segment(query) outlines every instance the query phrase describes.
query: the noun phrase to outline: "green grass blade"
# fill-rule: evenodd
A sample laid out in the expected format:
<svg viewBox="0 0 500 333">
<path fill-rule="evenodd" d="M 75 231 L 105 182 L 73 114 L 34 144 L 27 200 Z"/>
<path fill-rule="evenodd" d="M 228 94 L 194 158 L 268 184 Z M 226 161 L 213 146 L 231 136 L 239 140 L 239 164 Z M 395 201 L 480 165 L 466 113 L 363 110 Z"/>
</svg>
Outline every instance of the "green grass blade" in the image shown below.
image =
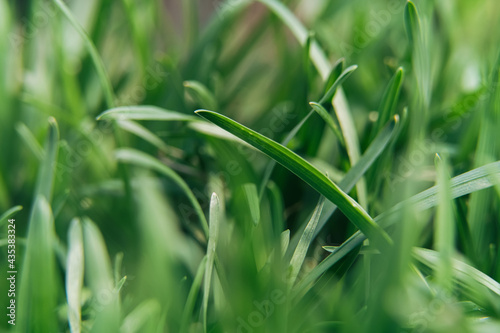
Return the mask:
<svg viewBox="0 0 500 333">
<path fill-rule="evenodd" d="M 337 80 L 341 75 L 344 70 L 345 66 L 345 58 L 340 58 L 333 66 L 326 81 L 325 87 L 324 90 L 324 96 L 326 96 L 328 91 L 330 91 L 332 86 Z M 327 100 L 326 97 L 325 100 Z"/>
<path fill-rule="evenodd" d="M 288 248 L 290 241 L 290 231 L 291 230 L 287 229 L 281 233 L 280 239 L 281 251 L 282 255 L 285 254 Z"/>
<path fill-rule="evenodd" d="M 248 202 L 250 213 L 254 225 L 258 225 L 258 224 L 260 220 L 260 212 L 259 197 L 257 191 L 256 185 L 253 183 L 247 183 L 243 185 L 243 190 L 245 194 L 245 196 Z"/>
<path fill-rule="evenodd" d="M 404 72 L 402 67 L 400 67 L 391 79 L 383 95 L 381 103 L 379 107 L 377 120 L 373 128 L 371 137 L 373 138 L 391 118 L 394 115 L 397 104 L 398 103 L 404 77 Z"/>
<path fill-rule="evenodd" d="M 177 184 L 184 192 L 192 204 L 194 209 L 200 220 L 203 230 L 207 236 L 209 232 L 208 224 L 202 209 L 196 198 L 185 181 L 170 168 L 151 156 L 135 149 L 123 148 L 115 151 L 115 155 L 118 161 L 125 163 L 128 163 L 154 170 L 161 173 L 169 178 Z"/>
<path fill-rule="evenodd" d="M 162 151 L 166 153 L 169 151 L 168 146 L 156 135 L 143 126 L 134 121 L 128 120 L 118 120 L 117 123 L 119 127 L 139 137 L 148 142 Z"/>
<path fill-rule="evenodd" d="M 324 203 L 324 197 L 321 197 L 303 233 L 291 259 L 289 268 L 290 274 L 288 277 L 288 284 L 290 288 L 294 285 L 305 258 L 308 250 L 313 239 L 314 234 L 322 211 Z"/>
<path fill-rule="evenodd" d="M 339 208 L 347 217 L 356 226 L 379 246 L 388 246 L 391 242 L 390 238 L 381 227 L 377 225 L 358 203 L 345 193 L 327 177 L 308 162 L 287 148 L 275 142 L 252 130 L 247 128 L 224 116 L 211 111 L 199 110 L 196 113 L 259 149 L 295 174 L 332 202 L 337 204 Z"/>
<path fill-rule="evenodd" d="M 434 224 L 435 232 L 434 231 L 435 239 L 435 250 L 439 253 L 440 259 L 440 263 L 437 272 L 437 282 L 442 288 L 448 292 L 452 291 L 452 281 L 453 276 L 452 267 L 452 259 L 455 248 L 455 228 L 453 214 L 453 208 L 451 198 L 450 183 L 448 171 L 448 166 L 446 160 L 442 159 L 436 153 L 436 165 L 438 177 L 438 207 Z"/>
<path fill-rule="evenodd" d="M 55 253 L 53 248 L 55 231 L 54 222 L 49 203 L 43 196 L 38 195 L 33 205 L 29 223 L 25 254 L 21 273 L 18 298 L 16 303 L 18 307 L 16 326 L 17 332 L 54 332 L 58 331 L 56 307 L 58 296 L 61 291 L 58 287 L 58 278 L 56 274 L 56 262 Z M 9 268 L 9 270 L 18 271 L 21 267 Z"/>
<path fill-rule="evenodd" d="M 80 25 L 64 2 L 60 0 L 54 0 L 54 2 L 68 20 L 84 41 L 87 49 L 96 68 L 97 73 L 101 84 L 104 90 L 107 105 L 111 108 L 114 106 L 115 102 L 114 94 L 110 78 L 109 78 L 102 60 L 98 53 L 97 49 L 92 41 L 81 25 Z"/>
<path fill-rule="evenodd" d="M 207 260 L 206 264 L 204 285 L 203 302 L 202 313 L 204 332 L 207 332 L 207 325 L 208 303 L 212 280 L 212 274 L 216 253 L 216 249 L 218 241 L 219 230 L 220 220 L 220 206 L 219 199 L 215 191 L 212 195 L 210 205 L 210 226 L 208 243 L 207 250 Z"/>
<path fill-rule="evenodd" d="M 189 326 L 195 305 L 201 286 L 206 268 L 207 260 L 206 254 L 201 261 L 199 265 L 189 292 L 183 312 L 180 332 L 185 333 L 189 332 Z"/>
<path fill-rule="evenodd" d="M 320 115 L 333 132 L 341 144 L 341 145 L 345 146 L 344 138 L 339 128 L 331 116 L 328 112 L 321 104 L 313 102 L 308 103 L 319 116 Z"/>
<path fill-rule="evenodd" d="M 51 117 L 49 120 L 49 128 L 44 148 L 45 154 L 43 161 L 39 169 L 37 179 L 34 196 L 35 198 L 39 195 L 44 196 L 50 203 L 52 196 L 53 185 L 54 179 L 54 172 L 57 159 L 59 140 L 59 132 L 57 123 L 55 119 Z"/>
<path fill-rule="evenodd" d="M 160 310 L 160 304 L 155 300 L 146 300 L 141 303 L 134 309 L 123 319 L 122 324 L 120 330 L 121 333 L 133 333 L 146 332 L 156 328 L 157 323 L 153 322 L 149 325 L 146 324 L 150 321 L 159 317 Z"/>
<path fill-rule="evenodd" d="M 218 110 L 218 104 L 216 99 L 212 92 L 204 85 L 197 81 L 185 81 L 184 86 L 188 94 L 203 108 L 214 110 Z"/>
<path fill-rule="evenodd" d="M 92 306 L 92 314 L 93 319 L 92 332 L 118 332 L 120 316 L 118 298 L 118 291 L 115 289 L 111 263 L 103 237 L 98 228 L 90 219 L 84 218 L 82 222 L 84 247 L 85 269 L 85 278 L 92 292 L 94 299 Z"/>
<path fill-rule="evenodd" d="M 105 111 L 96 117 L 97 120 L 146 120 L 169 121 L 188 121 L 199 120 L 195 117 L 185 115 L 175 111 L 168 110 L 153 106 L 126 106 L 124 107 L 118 107 Z"/>
<path fill-rule="evenodd" d="M 0 217 L 0 227 L 2 227 L 4 223 L 5 223 L 18 212 L 22 210 L 23 208 L 23 207 L 19 205 L 11 208 L 4 212 Z"/>
<path fill-rule="evenodd" d="M 332 99 L 336 92 L 343 82 L 349 78 L 358 67 L 357 65 L 352 65 L 341 72 L 341 74 L 336 78 L 334 82 L 325 93 L 321 99 L 320 100 L 319 104 L 323 104 Z"/>
<path fill-rule="evenodd" d="M 33 134 L 29 129 L 24 123 L 18 123 L 16 126 L 16 131 L 26 144 L 26 145 L 31 151 L 39 161 L 43 160 L 44 152 L 43 148 L 41 146 L 38 142 Z"/>
<path fill-rule="evenodd" d="M 481 167 L 452 178 L 450 182 L 451 198 L 452 199 L 491 187 L 497 182 L 500 182 L 500 161 Z M 361 244 L 367 237 L 358 231 L 347 240 L 330 255 L 326 258 L 294 287 L 295 295 L 301 294 L 307 286 L 314 282 L 318 278 L 327 270 L 338 262 L 344 257 Z M 385 227 L 390 226 L 394 221 L 386 218 L 409 204 L 416 206 L 417 210 L 423 210 L 431 208 L 438 204 L 437 191 L 437 187 L 435 186 L 414 196 L 407 200 L 396 205 L 388 211 L 376 217 L 374 220 L 380 223 Z"/>
<path fill-rule="evenodd" d="M 84 274 L 84 258 L 83 239 L 81 223 L 78 219 L 74 219 L 71 223 L 68 235 L 68 250 L 66 268 L 66 293 L 68 308 L 68 318 L 70 328 L 72 333 L 77 333 L 81 332 L 81 296 Z"/>
</svg>

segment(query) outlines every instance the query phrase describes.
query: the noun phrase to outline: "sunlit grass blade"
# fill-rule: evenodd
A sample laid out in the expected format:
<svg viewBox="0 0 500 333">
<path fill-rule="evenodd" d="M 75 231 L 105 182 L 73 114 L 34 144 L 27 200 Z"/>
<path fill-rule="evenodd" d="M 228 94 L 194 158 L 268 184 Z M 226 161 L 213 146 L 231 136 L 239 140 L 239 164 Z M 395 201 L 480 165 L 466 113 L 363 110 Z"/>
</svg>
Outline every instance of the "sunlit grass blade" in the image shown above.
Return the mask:
<svg viewBox="0 0 500 333">
<path fill-rule="evenodd" d="M 44 148 L 45 154 L 43 161 L 39 168 L 38 173 L 34 197 L 41 195 L 46 198 L 49 202 L 51 201 L 53 188 L 55 166 L 57 161 L 57 157 L 59 144 L 59 131 L 57 123 L 55 119 L 51 117 L 49 120 L 49 128 Z"/>
<path fill-rule="evenodd" d="M 123 319 L 120 330 L 121 333 L 132 333 L 147 332 L 151 332 L 157 328 L 158 324 L 160 309 L 160 304 L 155 300 L 146 300 L 141 303 L 135 308 Z"/>
<path fill-rule="evenodd" d="M 58 330 L 57 322 L 56 303 L 61 291 L 56 273 L 56 263 L 54 249 L 54 238 L 55 232 L 53 216 L 48 202 L 43 196 L 37 195 L 30 216 L 25 255 L 22 267 L 9 267 L 9 271 L 21 270 L 19 293 L 16 302 L 18 308 L 16 322 L 16 328 L 18 332 L 54 332 Z"/>
<path fill-rule="evenodd" d="M 452 267 L 452 259 L 455 249 L 455 228 L 453 214 L 453 210 L 451 198 L 450 184 L 447 161 L 436 154 L 436 165 L 438 177 L 438 202 L 436 217 L 434 223 L 434 238 L 435 250 L 439 253 L 440 259 L 440 263 L 436 272 L 436 278 L 439 285 L 448 292 L 452 291 L 452 281 L 453 276 Z"/>
<path fill-rule="evenodd" d="M 189 95 L 203 108 L 214 110 L 218 110 L 218 104 L 216 99 L 212 92 L 204 85 L 197 81 L 185 81 L 184 86 Z"/>
<path fill-rule="evenodd" d="M 181 188 L 188 198 L 201 222 L 201 225 L 206 235 L 208 235 L 209 230 L 207 221 L 200 205 L 195 196 L 185 181 L 170 168 L 153 157 L 140 151 L 129 148 L 124 148 L 116 150 L 115 155 L 118 161 L 125 163 L 128 163 L 154 170 L 163 174 L 173 181 Z"/>
<path fill-rule="evenodd" d="M 23 207 L 19 205 L 11 208 L 4 212 L 0 217 L 0 227 L 2 227 L 4 223 L 5 223 L 17 213 L 23 209 Z"/>
<path fill-rule="evenodd" d="M 220 218 L 220 208 L 219 199 L 216 193 L 213 193 L 211 198 L 210 207 L 210 219 L 209 217 L 210 225 L 209 236 L 207 250 L 207 259 L 205 271 L 204 287 L 202 313 L 204 332 L 207 332 L 207 325 L 208 303 L 212 281 L 212 274 L 216 253 L 216 249 L 218 241 Z"/>
<path fill-rule="evenodd" d="M 196 117 L 190 116 L 177 112 L 153 106 L 125 106 L 123 107 L 117 107 L 105 111 L 96 117 L 97 120 L 146 120 L 169 121 L 194 121 L 198 120 Z"/>
<path fill-rule="evenodd" d="M 112 85 L 102 60 L 98 53 L 97 49 L 92 41 L 81 25 L 80 25 L 64 2 L 60 0 L 54 0 L 54 2 L 71 24 L 78 33 L 83 40 L 95 66 L 99 79 L 104 91 L 104 93 L 108 107 L 113 107 L 115 103 L 114 98 L 114 94 Z"/>
<path fill-rule="evenodd" d="M 252 221 L 253 221 L 254 225 L 258 224 L 260 220 L 260 208 L 259 199 L 256 186 L 254 183 L 248 183 L 243 185 L 243 190 L 248 203 L 250 213 Z"/>
<path fill-rule="evenodd" d="M 347 217 L 352 222 L 379 246 L 386 247 L 392 242 L 389 237 L 381 227 L 374 223 L 372 219 L 355 200 L 350 197 L 328 178 L 308 162 L 287 148 L 275 142 L 252 130 L 247 128 L 224 116 L 211 111 L 199 110 L 196 113 L 242 139 L 260 150 L 294 173 L 331 201 L 336 204 L 339 208 Z"/>
<path fill-rule="evenodd" d="M 451 199 L 459 197 L 494 186 L 494 181 L 500 181 L 500 161 L 490 164 L 470 171 L 451 179 L 450 183 Z M 367 238 L 361 232 L 357 231 L 330 255 L 326 258 L 295 286 L 294 290 L 296 296 L 302 294 L 305 288 L 311 284 L 325 272 L 362 243 Z M 395 222 L 386 218 L 409 204 L 415 206 L 417 210 L 423 210 L 431 208 L 438 204 L 437 191 L 437 187 L 435 186 L 418 194 L 405 201 L 398 204 L 388 211 L 376 217 L 374 220 L 380 223 L 386 228 Z"/>
<path fill-rule="evenodd" d="M 84 248 L 85 268 L 85 280 L 88 284 L 92 292 L 93 298 L 92 309 L 91 313 L 93 321 L 92 332 L 118 332 L 119 328 L 120 316 L 118 291 L 114 285 L 111 263 L 103 237 L 97 226 L 89 218 L 84 218 L 82 222 Z"/>
<path fill-rule="evenodd" d="M 66 293 L 68 308 L 68 316 L 70 328 L 72 333 L 77 333 L 81 332 L 81 296 L 84 274 L 84 258 L 83 239 L 81 223 L 79 219 L 74 219 L 71 223 L 68 235 L 68 250 L 66 266 Z"/>
<path fill-rule="evenodd" d="M 324 197 L 321 197 L 304 231 L 301 236 L 299 243 L 295 249 L 294 253 L 290 262 L 288 280 L 288 284 L 290 288 L 293 286 L 296 280 L 303 263 L 308 250 L 313 239 L 314 233 L 316 229 L 323 207 L 324 203 Z"/>
</svg>

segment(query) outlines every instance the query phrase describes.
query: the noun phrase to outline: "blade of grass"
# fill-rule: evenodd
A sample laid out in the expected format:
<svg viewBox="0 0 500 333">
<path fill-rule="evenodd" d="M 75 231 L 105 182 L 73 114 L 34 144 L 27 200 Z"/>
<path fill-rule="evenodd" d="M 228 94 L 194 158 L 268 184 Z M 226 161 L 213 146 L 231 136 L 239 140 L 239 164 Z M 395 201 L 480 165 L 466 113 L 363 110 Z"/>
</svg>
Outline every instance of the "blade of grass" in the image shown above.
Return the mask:
<svg viewBox="0 0 500 333">
<path fill-rule="evenodd" d="M 74 17 L 69 8 L 65 5 L 63 1 L 59 0 L 54 0 L 54 2 L 68 20 L 84 41 L 87 49 L 91 57 L 94 64 L 101 84 L 105 94 L 106 102 L 109 108 L 113 107 L 115 103 L 115 99 L 111 81 L 106 71 L 105 67 L 101 58 L 94 44 L 88 35 L 83 28 Z"/>
<path fill-rule="evenodd" d="M 200 220 L 201 224 L 206 236 L 208 236 L 209 232 L 208 224 L 202 209 L 194 194 L 192 192 L 186 182 L 170 168 L 151 156 L 135 149 L 127 148 L 123 148 L 115 151 L 115 155 L 117 160 L 123 163 L 128 163 L 154 170 L 161 173 L 176 183 L 181 188 L 188 198 Z"/>
<path fill-rule="evenodd" d="M 58 278 L 56 274 L 56 262 L 53 247 L 55 230 L 53 218 L 49 203 L 42 195 L 37 195 L 31 212 L 26 243 L 26 250 L 22 267 L 18 298 L 16 304 L 18 304 L 17 323 L 16 328 L 18 332 L 56 332 L 58 319 L 56 311 L 57 299 L 60 292 L 58 285 Z M 9 268 L 14 271 L 19 268 Z"/>
<path fill-rule="evenodd" d="M 43 160 L 44 151 L 42 147 L 38 142 L 33 134 L 29 129 L 24 123 L 18 123 L 16 126 L 16 131 L 26 144 L 27 146 L 39 161 Z"/>
<path fill-rule="evenodd" d="M 147 331 L 146 328 L 152 329 L 156 328 L 156 323 L 151 323 L 155 325 L 145 326 L 149 321 L 159 316 L 160 312 L 160 304 L 155 299 L 151 299 L 142 302 L 135 308 L 123 319 L 122 324 L 120 330 L 121 333 L 135 333 Z"/>
<path fill-rule="evenodd" d="M 437 282 L 446 292 L 452 292 L 453 287 L 452 284 L 453 273 L 452 268 L 452 259 L 455 247 L 455 229 L 453 215 L 453 210 L 451 198 L 450 183 L 448 172 L 448 163 L 436 153 L 436 165 L 438 176 L 438 205 L 434 227 L 435 228 L 434 235 L 435 248 L 440 257 L 440 263 L 436 273 Z"/>
<path fill-rule="evenodd" d="M 0 227 L 2 227 L 4 223 L 5 223 L 12 217 L 17 213 L 23 209 L 23 207 L 19 205 L 18 205 L 9 209 L 3 213 L 0 217 Z"/>
<path fill-rule="evenodd" d="M 493 181 L 500 181 L 500 161 L 475 169 L 458 176 L 452 178 L 450 182 L 451 198 L 452 199 L 485 189 L 494 185 Z M 304 290 L 318 278 L 327 270 L 338 262 L 351 251 L 359 246 L 367 238 L 359 231 L 357 231 L 330 255 L 326 258 L 295 286 L 294 291 L 294 297 L 303 294 Z M 376 217 L 374 220 L 381 223 L 385 227 L 390 226 L 394 221 L 388 217 L 409 204 L 414 205 L 419 210 L 424 210 L 436 206 L 438 202 L 437 193 L 437 187 L 434 186 L 396 205 L 388 211 Z"/>
<path fill-rule="evenodd" d="M 303 263 L 308 250 L 313 239 L 314 233 L 316 229 L 323 207 L 325 199 L 322 195 L 303 233 L 291 259 L 289 269 L 288 284 L 289 288 L 293 287 Z"/>
<path fill-rule="evenodd" d="M 197 81 L 185 81 L 184 86 L 188 94 L 203 108 L 214 110 L 218 110 L 218 104 L 216 99 L 212 92 L 204 85 Z"/>
<path fill-rule="evenodd" d="M 342 146 L 345 146 L 344 138 L 339 128 L 333 119 L 328 112 L 321 104 L 313 102 L 309 102 L 310 105 L 316 113 L 321 116 L 326 123 L 330 128 L 337 138 Z"/>
<path fill-rule="evenodd" d="M 210 205 L 210 226 L 208 243 L 207 250 L 207 259 L 205 271 L 204 289 L 203 298 L 203 302 L 202 313 L 204 332 L 207 332 L 208 297 L 209 297 L 212 280 L 212 274 L 216 253 L 216 249 L 218 241 L 220 212 L 220 206 L 218 197 L 215 191 L 212 195 Z"/>
<path fill-rule="evenodd" d="M 169 121 L 189 121 L 198 120 L 196 117 L 190 116 L 174 111 L 168 110 L 153 106 L 127 106 L 123 107 L 117 107 L 105 111 L 96 117 L 97 120 L 146 120 Z"/>
<path fill-rule="evenodd" d="M 306 182 L 332 202 L 337 204 L 339 208 L 347 217 L 352 222 L 378 246 L 385 247 L 390 245 L 391 241 L 389 237 L 381 227 L 374 223 L 372 219 L 357 202 L 345 193 L 327 177 L 308 162 L 287 148 L 250 129 L 245 127 L 230 119 L 224 116 L 214 112 L 199 109 L 196 113 L 254 146 L 266 154 L 291 171 Z"/>
<path fill-rule="evenodd" d="M 49 128 L 44 148 L 45 154 L 43 161 L 38 171 L 37 181 L 34 195 L 35 199 L 39 195 L 44 196 L 50 203 L 52 196 L 54 177 L 54 172 L 56 164 L 58 151 L 59 131 L 57 123 L 54 118 L 50 117 L 48 121 L 49 123 Z"/>
<path fill-rule="evenodd" d="M 243 190 L 245 194 L 246 199 L 247 199 L 251 217 L 254 224 L 254 225 L 258 225 L 258 224 L 260 220 L 260 210 L 259 199 L 256 186 L 254 183 L 247 183 L 243 185 Z"/>
<path fill-rule="evenodd" d="M 183 333 L 189 332 L 188 328 L 198 295 L 206 268 L 207 260 L 206 254 L 201 261 L 199 265 L 189 292 L 183 312 L 180 332 Z"/>
<path fill-rule="evenodd" d="M 82 227 L 79 219 L 73 219 L 68 232 L 68 250 L 66 268 L 66 293 L 68 308 L 68 319 L 70 327 L 72 333 L 77 333 L 81 332 L 81 296 L 84 274 L 84 257 Z"/>
</svg>

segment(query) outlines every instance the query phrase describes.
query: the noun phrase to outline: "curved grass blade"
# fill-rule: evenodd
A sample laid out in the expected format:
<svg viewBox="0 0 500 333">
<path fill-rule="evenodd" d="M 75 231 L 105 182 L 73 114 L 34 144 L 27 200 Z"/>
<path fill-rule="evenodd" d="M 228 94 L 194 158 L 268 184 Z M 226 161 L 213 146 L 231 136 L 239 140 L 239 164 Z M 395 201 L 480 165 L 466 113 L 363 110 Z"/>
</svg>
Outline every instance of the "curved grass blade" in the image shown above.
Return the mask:
<svg viewBox="0 0 500 333">
<path fill-rule="evenodd" d="M 32 132 L 29 129 L 24 123 L 18 123 L 16 126 L 16 131 L 26 144 L 26 145 L 40 162 L 43 158 L 44 153 L 43 149 L 36 139 Z"/>
<path fill-rule="evenodd" d="M 150 299 L 141 303 L 124 318 L 120 329 L 120 333 L 135 333 L 149 331 L 146 327 L 152 331 L 157 327 L 151 325 L 147 326 L 148 322 L 149 321 L 159 316 L 161 307 L 158 301 L 154 299 Z M 157 323 L 151 323 L 155 325 Z"/>
<path fill-rule="evenodd" d="M 207 259 L 205 271 L 203 302 L 202 313 L 204 332 L 207 332 L 208 297 L 209 297 L 212 280 L 212 274 L 216 253 L 216 249 L 218 241 L 219 228 L 220 220 L 220 206 L 219 199 L 215 191 L 212 195 L 210 205 L 210 226 L 208 243 L 207 250 Z"/>
<path fill-rule="evenodd" d="M 206 236 L 208 236 L 209 232 L 208 224 L 202 209 L 195 196 L 182 178 L 170 168 L 151 156 L 135 149 L 125 148 L 115 150 L 115 155 L 118 161 L 125 163 L 128 163 L 154 170 L 163 174 L 175 182 L 184 192 L 193 206 L 194 209 L 200 220 L 201 224 Z"/>
<path fill-rule="evenodd" d="M 201 107 L 213 110 L 218 110 L 218 104 L 216 99 L 212 92 L 204 85 L 197 81 L 185 81 L 184 86 L 189 95 L 198 103 Z"/>
<path fill-rule="evenodd" d="M 199 110 L 196 113 L 259 149 L 261 151 L 272 158 L 295 174 L 332 202 L 337 204 L 339 208 L 345 215 L 352 222 L 378 246 L 386 247 L 390 245 L 392 241 L 382 228 L 376 224 L 357 202 L 345 193 L 326 176 L 308 162 L 289 149 L 262 135 L 220 114 L 211 111 Z"/>
<path fill-rule="evenodd" d="M 111 82 L 109 77 L 106 71 L 102 60 L 94 44 L 88 35 L 84 30 L 82 26 L 78 23 L 69 9 L 62 0 L 54 0 L 54 2 L 68 20 L 84 41 L 88 51 L 96 68 L 97 73 L 102 86 L 103 87 L 107 105 L 111 108 L 115 105 L 114 98 L 114 94 Z"/>
<path fill-rule="evenodd" d="M 332 70 L 330 72 L 324 88 L 324 93 L 326 96 L 326 93 L 331 90 L 330 89 L 334 83 L 340 76 L 344 70 L 345 66 L 345 58 L 341 58 L 337 60 L 337 61 L 333 66 Z"/>
<path fill-rule="evenodd" d="M 168 153 L 169 149 L 165 142 L 156 135 L 143 126 L 134 121 L 130 120 L 118 120 L 117 123 L 119 127 L 133 134 L 134 134 L 148 142 L 162 151 Z"/>
<path fill-rule="evenodd" d="M 58 319 L 56 309 L 59 291 L 56 270 L 56 261 L 54 249 L 54 240 L 55 230 L 53 217 L 49 204 L 43 195 L 36 195 L 32 210 L 29 223 L 25 255 L 20 279 L 19 294 L 17 301 L 18 307 L 16 326 L 19 332 L 56 332 Z M 9 270 L 16 271 L 19 267 L 9 267 Z"/>
<path fill-rule="evenodd" d="M 185 305 L 182 317 L 181 327 L 180 332 L 183 333 L 187 333 L 191 318 L 200 289 L 203 278 L 206 268 L 207 258 L 206 254 L 201 261 L 198 267 L 196 274 L 188 294 L 187 300 Z"/>
<path fill-rule="evenodd" d="M 343 147 L 344 145 L 345 147 L 345 142 L 343 137 L 339 128 L 331 116 L 328 112 L 321 104 L 313 102 L 309 102 L 310 105 L 316 113 L 321 116 L 322 120 L 323 119 L 333 132 Z"/>
<path fill-rule="evenodd" d="M 293 286 L 304 261 L 306 255 L 313 238 L 323 207 L 325 199 L 322 195 L 305 229 L 295 250 L 290 263 L 289 270 L 288 283 L 290 289 Z"/>
<path fill-rule="evenodd" d="M 72 333 L 77 333 L 81 332 L 81 293 L 83 284 L 84 272 L 84 260 L 83 237 L 81 224 L 79 219 L 74 219 L 72 220 L 68 234 L 68 250 L 66 268 L 66 293 L 68 308 L 68 319 L 70 328 Z"/>
<path fill-rule="evenodd" d="M 345 80 L 351 76 L 352 74 L 358 67 L 357 65 L 352 65 L 341 72 L 341 73 L 334 82 L 329 88 L 321 99 L 320 98 L 319 104 L 321 104 L 326 103 L 326 102 L 331 100 L 335 94 L 337 90 Z"/>
<path fill-rule="evenodd" d="M 194 121 L 198 120 L 196 117 L 190 116 L 174 111 L 168 110 L 153 106 L 127 106 L 123 107 L 117 107 L 105 111 L 96 117 L 97 120 L 146 120 L 169 121 Z"/>
<path fill-rule="evenodd" d="M 9 209 L 0 216 L 0 228 L 5 223 L 18 212 L 22 210 L 23 208 L 22 206 L 18 205 Z"/>
<path fill-rule="evenodd" d="M 453 199 L 488 188 L 500 182 L 500 160 L 452 178 L 450 182 L 451 198 Z M 357 231 L 330 255 L 326 258 L 295 286 L 294 291 L 295 296 L 301 295 L 307 287 L 311 284 L 325 272 L 362 243 L 367 238 L 361 232 Z M 418 210 L 424 210 L 436 206 L 438 202 L 437 193 L 437 187 L 434 186 L 396 205 L 388 211 L 376 217 L 374 220 L 380 223 L 384 228 L 389 226 L 395 222 L 387 218 L 407 205 L 415 205 Z"/>
</svg>

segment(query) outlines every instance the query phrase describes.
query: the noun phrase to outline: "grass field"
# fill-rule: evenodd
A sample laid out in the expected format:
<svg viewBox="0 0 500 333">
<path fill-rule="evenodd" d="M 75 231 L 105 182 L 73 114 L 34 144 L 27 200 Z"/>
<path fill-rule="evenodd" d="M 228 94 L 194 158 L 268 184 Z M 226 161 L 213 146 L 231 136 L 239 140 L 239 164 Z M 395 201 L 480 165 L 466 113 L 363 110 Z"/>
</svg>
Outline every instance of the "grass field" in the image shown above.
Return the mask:
<svg viewBox="0 0 500 333">
<path fill-rule="evenodd" d="M 334 0 L 120 1 L 0 0 L 0 276 L 1 332 L 245 332 L 500 332 L 500 2 L 493 0 L 468 1 Z"/>
</svg>

